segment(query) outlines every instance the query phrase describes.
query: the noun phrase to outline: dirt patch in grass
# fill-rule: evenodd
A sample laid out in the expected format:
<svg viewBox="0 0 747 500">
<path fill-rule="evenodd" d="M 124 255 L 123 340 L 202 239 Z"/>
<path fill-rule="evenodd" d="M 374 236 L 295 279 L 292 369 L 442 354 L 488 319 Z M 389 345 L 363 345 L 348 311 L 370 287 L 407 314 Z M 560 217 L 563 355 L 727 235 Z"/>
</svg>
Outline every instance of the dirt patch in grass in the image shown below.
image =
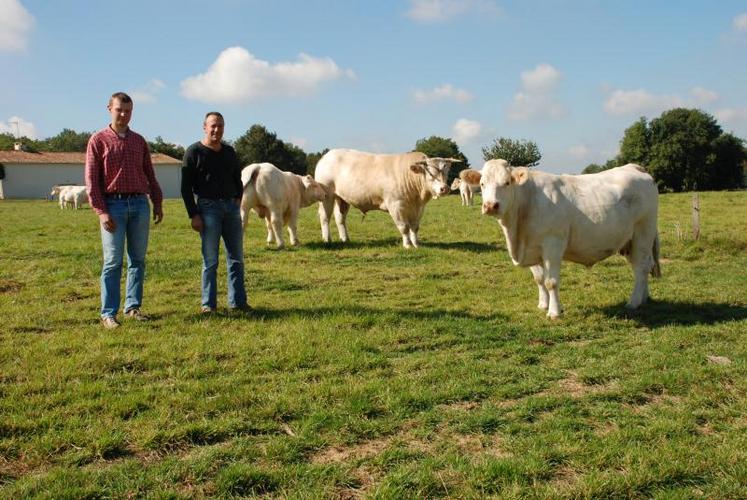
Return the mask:
<svg viewBox="0 0 747 500">
<path fill-rule="evenodd" d="M 0 280 L 0 293 L 14 293 L 19 291 L 24 288 L 23 283 L 13 280 Z"/>
</svg>

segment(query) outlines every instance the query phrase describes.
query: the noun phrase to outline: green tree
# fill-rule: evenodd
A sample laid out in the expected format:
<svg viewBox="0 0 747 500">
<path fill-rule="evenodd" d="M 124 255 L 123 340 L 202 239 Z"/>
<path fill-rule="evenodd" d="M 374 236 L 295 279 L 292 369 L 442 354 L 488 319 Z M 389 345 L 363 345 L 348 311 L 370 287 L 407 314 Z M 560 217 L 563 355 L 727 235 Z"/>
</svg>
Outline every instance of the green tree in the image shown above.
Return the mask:
<svg viewBox="0 0 747 500">
<path fill-rule="evenodd" d="M 306 174 L 314 176 L 315 174 L 315 169 L 318 162 L 324 154 L 326 154 L 330 149 L 326 148 L 319 152 L 311 153 L 307 154 L 306 159 Z"/>
<path fill-rule="evenodd" d="M 461 152 L 458 146 L 452 139 L 435 136 L 430 137 L 417 140 L 414 150 L 425 154 L 429 157 L 452 158 L 462 160 L 461 163 L 453 163 L 449 172 L 448 181 L 450 185 L 454 178 L 458 177 L 460 172 L 470 166 L 469 162 L 465 155 Z"/>
<path fill-rule="evenodd" d="M 604 166 L 594 163 L 592 163 L 588 165 L 582 170 L 581 174 L 591 174 L 600 172 L 604 170 L 605 170 Z"/>
<path fill-rule="evenodd" d="M 623 138 L 620 144 L 620 152 L 619 157 L 621 164 L 634 163 L 641 165 L 648 165 L 651 148 L 651 132 L 649 128 L 645 117 L 641 117 L 638 121 L 625 130 Z"/>
<path fill-rule="evenodd" d="M 536 143 L 532 141 L 524 140 L 516 140 L 504 137 L 500 137 L 489 147 L 482 147 L 483 157 L 485 161 L 493 159 L 505 159 L 511 166 L 525 166 L 529 167 L 536 166 L 539 162 L 542 156 Z"/>
<path fill-rule="evenodd" d="M 46 139 L 40 142 L 40 148 L 45 151 L 54 152 L 86 152 L 87 144 L 91 134 L 90 132 L 77 132 L 71 129 L 64 128 L 58 135 Z"/>
<path fill-rule="evenodd" d="M 271 163 L 280 169 L 302 175 L 306 173 L 306 155 L 301 148 L 291 144 L 287 144 L 278 138 L 276 134 L 269 132 L 263 125 L 255 124 L 233 143 L 242 165 L 247 165 L 252 163 L 267 162 Z"/>
<path fill-rule="evenodd" d="M 621 143 L 621 158 L 624 162 L 631 161 L 645 165 L 662 191 L 716 190 L 741 187 L 743 180 L 741 173 L 745 157 L 744 141 L 730 134 L 724 134 L 722 129 L 711 115 L 696 109 L 675 108 L 666 112 L 646 125 L 645 119 L 641 119 L 626 130 Z"/>
<path fill-rule="evenodd" d="M 176 144 L 165 142 L 160 135 L 155 137 L 154 142 L 148 142 L 151 153 L 160 153 L 182 161 L 186 149 L 182 146 Z"/>
</svg>

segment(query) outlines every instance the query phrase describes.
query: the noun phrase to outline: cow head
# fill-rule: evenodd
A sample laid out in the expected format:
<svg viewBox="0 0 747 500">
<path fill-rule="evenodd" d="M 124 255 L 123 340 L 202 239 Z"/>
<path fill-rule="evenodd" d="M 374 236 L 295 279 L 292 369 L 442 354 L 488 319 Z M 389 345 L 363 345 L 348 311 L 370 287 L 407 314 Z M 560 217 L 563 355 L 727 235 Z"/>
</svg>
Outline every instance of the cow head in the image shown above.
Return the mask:
<svg viewBox="0 0 747 500">
<path fill-rule="evenodd" d="M 515 186 L 525 183 L 529 175 L 528 170 L 524 167 L 511 168 L 507 161 L 502 159 L 496 159 L 485 162 L 481 172 L 480 184 L 483 198 L 482 213 L 500 218 L 511 209 L 515 196 Z"/>
<path fill-rule="evenodd" d="M 451 190 L 458 190 L 460 187 L 462 180 L 459 178 L 455 178 L 452 183 L 450 187 Z"/>
<path fill-rule="evenodd" d="M 452 163 L 461 162 L 462 160 L 451 158 L 426 158 L 428 159 L 417 161 L 410 166 L 411 171 L 415 173 L 424 175 L 427 184 L 434 198 L 438 198 L 439 196 L 448 194 L 450 190 L 448 183 L 448 175 Z"/>
<path fill-rule="evenodd" d="M 325 200 L 327 196 L 327 189 L 310 175 L 300 177 L 304 188 L 303 198 L 307 206 L 315 202 L 320 202 Z"/>
</svg>

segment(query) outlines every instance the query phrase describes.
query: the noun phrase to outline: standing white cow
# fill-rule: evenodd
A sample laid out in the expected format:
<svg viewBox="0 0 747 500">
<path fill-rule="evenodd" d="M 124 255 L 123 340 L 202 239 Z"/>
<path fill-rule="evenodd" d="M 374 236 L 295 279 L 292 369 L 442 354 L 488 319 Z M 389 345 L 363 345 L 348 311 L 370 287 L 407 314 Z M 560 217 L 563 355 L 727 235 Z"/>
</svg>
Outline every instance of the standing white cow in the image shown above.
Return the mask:
<svg viewBox="0 0 747 500">
<path fill-rule="evenodd" d="M 66 185 L 61 186 L 55 185 L 50 193 L 51 197 L 57 195 L 59 198 L 59 203 L 61 210 L 70 206 L 77 210 L 83 204 L 88 202 L 86 186 Z"/>
<path fill-rule="evenodd" d="M 459 177 L 454 179 L 451 186 L 451 190 L 460 190 L 461 204 L 464 206 L 471 206 L 474 192 L 479 190 L 480 173 L 470 168 L 460 171 Z"/>
<path fill-rule="evenodd" d="M 627 308 L 635 309 L 648 299 L 648 272 L 657 278 L 661 275 L 659 263 L 659 243 L 657 229 L 658 191 L 653 179 L 637 165 L 631 164 L 590 175 L 556 175 L 530 170 L 524 167 L 510 168 L 505 160 L 490 160 L 484 165 L 480 184 L 483 198 L 482 213 L 497 217 L 505 236 L 510 257 L 515 265 L 530 267 L 539 291 L 539 308 L 547 310 L 547 316 L 555 320 L 562 312 L 559 296 L 560 272 L 561 261 L 566 260 L 590 266 L 617 252 L 625 254 L 634 271 L 635 283 Z"/>
<path fill-rule="evenodd" d="M 297 218 L 300 208 L 306 207 L 315 202 L 322 201 L 327 197 L 326 189 L 314 180 L 310 175 L 304 176 L 282 171 L 270 163 L 256 163 L 247 166 L 242 170 L 241 177 L 244 188 L 241 204 L 241 214 L 242 224 L 245 229 L 248 220 L 249 210 L 253 209 L 259 217 L 265 219 L 267 230 L 267 243 L 271 244 L 274 238 L 278 248 L 283 248 L 285 244 L 282 231 L 283 225 L 287 225 L 291 244 L 295 246 L 298 242 L 297 233 Z"/>
<path fill-rule="evenodd" d="M 323 241 L 330 242 L 329 220 L 333 212 L 341 241 L 348 242 L 346 219 L 350 206 L 354 206 L 364 213 L 373 210 L 388 211 L 402 236 L 404 248 L 419 246 L 417 234 L 426 203 L 432 198 L 436 198 L 449 192 L 447 181 L 448 173 L 452 163 L 462 161 L 449 158 L 428 158 L 425 154 L 418 152 L 399 154 L 374 154 L 348 149 L 333 149 L 326 153 L 317 164 L 314 178 L 335 194 L 318 205 Z"/>
</svg>

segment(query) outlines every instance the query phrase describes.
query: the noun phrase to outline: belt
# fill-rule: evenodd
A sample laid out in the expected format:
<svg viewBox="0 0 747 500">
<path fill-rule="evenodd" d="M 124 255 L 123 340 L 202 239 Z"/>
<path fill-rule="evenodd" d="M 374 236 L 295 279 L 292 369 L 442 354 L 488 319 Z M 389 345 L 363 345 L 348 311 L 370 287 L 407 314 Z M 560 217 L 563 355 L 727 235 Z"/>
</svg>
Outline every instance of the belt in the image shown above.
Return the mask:
<svg viewBox="0 0 747 500">
<path fill-rule="evenodd" d="M 142 196 L 144 196 L 144 193 L 108 193 L 105 195 L 107 198 L 118 199 L 125 199 L 134 198 Z"/>
</svg>

